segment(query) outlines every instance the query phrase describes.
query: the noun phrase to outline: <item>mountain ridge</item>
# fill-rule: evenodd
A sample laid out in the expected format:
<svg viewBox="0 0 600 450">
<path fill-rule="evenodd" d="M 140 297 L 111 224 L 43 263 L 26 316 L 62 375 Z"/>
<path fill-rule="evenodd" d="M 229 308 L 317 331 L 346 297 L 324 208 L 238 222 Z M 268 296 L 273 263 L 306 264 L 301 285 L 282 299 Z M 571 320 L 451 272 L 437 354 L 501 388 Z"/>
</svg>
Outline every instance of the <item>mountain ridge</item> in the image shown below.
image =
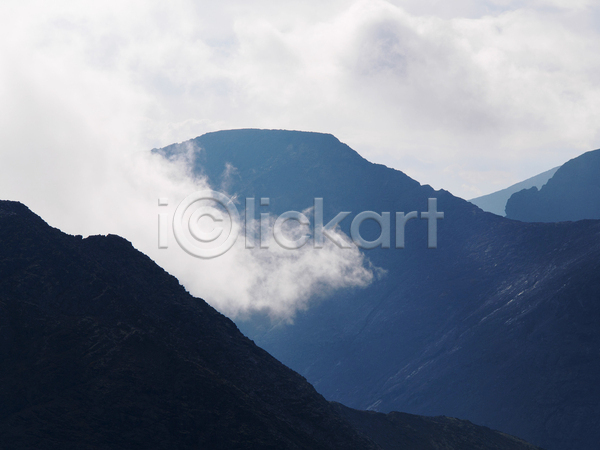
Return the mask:
<svg viewBox="0 0 600 450">
<path fill-rule="evenodd" d="M 514 193 L 508 200 L 506 206 L 506 214 L 508 218 L 528 222 L 549 222 L 574 221 L 588 219 L 600 219 L 600 156 L 600 149 L 590 151 L 568 161 L 560 167 L 547 183 L 538 190 L 536 186 Z"/>
<path fill-rule="evenodd" d="M 486 195 L 470 199 L 469 201 L 484 210 L 500 216 L 505 216 L 506 214 L 505 210 L 506 204 L 510 197 L 515 193 L 524 189 L 528 189 L 534 186 L 540 189 L 553 176 L 560 167 L 558 166 L 505 188 Z"/>
<path fill-rule="evenodd" d="M 270 327 L 258 317 L 238 322 L 239 328 L 283 362 L 303 374 L 325 397 L 359 409 L 402 410 L 410 413 L 459 417 L 510 433 L 550 449 L 595 448 L 600 428 L 600 393 L 597 388 L 599 333 L 594 324 L 600 314 L 596 299 L 600 294 L 595 274 L 600 268 L 600 222 L 591 220 L 576 224 L 527 224 L 499 217 L 447 192 L 419 184 L 400 172 L 354 158 L 339 141 L 301 133 L 248 130 L 217 133 L 157 152 L 172 159 L 189 146 L 192 167 L 202 171 L 216 187 L 227 163 L 252 177 L 232 181 L 228 192 L 244 197 L 270 196 L 273 213 L 310 208 L 314 196 L 324 198 L 326 220 L 341 211 L 425 211 L 428 198 L 435 197 L 446 217 L 438 223 L 438 249 L 427 249 L 425 221 L 407 222 L 405 249 L 374 249 L 363 252 L 373 264 L 388 271 L 388 276 L 359 292 L 339 291 L 295 317 L 293 326 Z M 340 223 L 342 231 L 349 235 L 349 223 Z M 377 236 L 378 228 L 366 231 Z"/>
</svg>

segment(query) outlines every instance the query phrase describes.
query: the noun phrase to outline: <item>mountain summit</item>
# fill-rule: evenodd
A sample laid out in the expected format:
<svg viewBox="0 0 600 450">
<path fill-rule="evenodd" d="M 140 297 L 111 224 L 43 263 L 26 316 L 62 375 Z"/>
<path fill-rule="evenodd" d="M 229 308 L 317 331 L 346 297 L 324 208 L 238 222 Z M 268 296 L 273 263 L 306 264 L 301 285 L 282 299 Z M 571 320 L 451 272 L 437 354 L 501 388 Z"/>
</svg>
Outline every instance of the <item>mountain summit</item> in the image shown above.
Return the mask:
<svg viewBox="0 0 600 450">
<path fill-rule="evenodd" d="M 301 211 L 312 206 L 315 196 L 324 199 L 326 221 L 342 211 L 396 212 L 425 211 L 428 198 L 434 198 L 446 217 L 438 222 L 438 249 L 427 249 L 427 221 L 415 220 L 406 223 L 406 248 L 375 249 L 364 251 L 367 258 L 387 274 L 366 289 L 337 291 L 297 316 L 291 326 L 271 326 L 258 314 L 249 321 L 237 321 L 240 328 L 266 350 L 304 376 L 327 398 L 355 408 L 459 417 L 516 435 L 552 450 L 595 449 L 600 438 L 600 276 L 600 221 L 541 224 L 523 223 L 492 215 L 445 191 L 423 186 L 397 170 L 371 163 L 331 135 L 277 130 L 233 130 L 206 134 L 187 142 L 155 150 L 169 159 L 186 152 L 196 173 L 205 175 L 217 190 L 227 174 L 227 193 L 241 197 L 271 197 L 271 211 L 277 214 L 290 210 Z M 349 222 L 341 222 L 341 229 L 349 235 Z"/>
</svg>

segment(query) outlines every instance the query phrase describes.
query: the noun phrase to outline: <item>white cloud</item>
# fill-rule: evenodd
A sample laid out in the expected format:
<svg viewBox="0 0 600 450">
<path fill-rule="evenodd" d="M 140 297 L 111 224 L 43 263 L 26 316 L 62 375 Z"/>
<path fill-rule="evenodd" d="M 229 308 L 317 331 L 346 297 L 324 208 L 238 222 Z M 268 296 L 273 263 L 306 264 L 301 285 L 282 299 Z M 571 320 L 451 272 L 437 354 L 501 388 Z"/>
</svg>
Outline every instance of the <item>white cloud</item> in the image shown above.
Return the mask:
<svg viewBox="0 0 600 450">
<path fill-rule="evenodd" d="M 144 202 L 144 218 L 154 213 L 153 222 L 131 224 L 138 227 L 125 236 L 133 236 L 136 243 L 145 244 L 144 251 L 169 271 L 177 276 L 191 293 L 205 299 L 213 306 L 230 317 L 243 317 L 253 312 L 260 311 L 266 313 L 273 319 L 292 321 L 297 311 L 307 309 L 312 302 L 324 298 L 334 290 L 365 287 L 384 272 L 380 269 L 372 266 L 355 245 L 343 250 L 327 239 L 323 248 L 314 248 L 311 240 L 296 250 L 286 249 L 271 238 L 268 248 L 261 248 L 259 224 L 250 221 L 250 228 L 254 230 L 255 248 L 246 248 L 244 223 L 236 221 L 240 232 L 234 245 L 227 252 L 213 259 L 194 258 L 176 243 L 173 234 L 175 211 L 183 197 L 198 191 L 214 189 L 204 179 L 191 176 L 187 171 L 190 166 L 188 159 L 194 151 L 203 150 L 190 147 L 188 154 L 167 164 L 158 157 L 138 159 L 143 163 L 142 169 L 137 171 L 135 180 L 143 180 L 137 187 L 139 192 L 156 192 L 157 187 L 162 189 L 160 197 L 169 199 L 169 207 L 151 208 Z M 189 230 L 194 211 L 206 208 L 212 212 L 219 209 L 223 220 L 221 237 L 208 243 L 202 243 L 186 231 L 187 245 L 196 248 L 214 248 L 225 241 L 231 229 L 231 219 L 224 208 L 217 208 L 215 202 L 201 200 L 194 202 L 187 208 L 182 220 L 183 230 Z M 156 216 L 160 212 L 168 217 L 168 249 L 157 249 L 157 242 Z M 284 236 L 292 241 L 308 231 L 295 221 L 287 221 L 284 230 Z M 149 187 L 148 173 L 154 179 L 163 180 L 161 185 Z M 224 173 L 226 182 L 227 175 L 236 172 L 235 167 L 228 165 Z M 184 183 L 165 184 L 164 179 L 173 181 L 180 178 Z M 242 221 L 244 205 L 237 204 Z M 207 232 L 212 230 L 214 224 L 209 220 Z M 276 218 L 272 217 L 269 226 L 272 230 Z M 221 185 L 220 192 L 227 192 L 226 186 Z"/>
<path fill-rule="evenodd" d="M 299 249 L 291 250 L 285 249 L 273 243 L 268 250 L 257 247 L 252 250 L 244 248 L 244 236 L 240 236 L 233 247 L 223 255 L 212 260 L 195 259 L 184 253 L 173 241 L 169 247 L 170 255 L 153 252 L 159 262 L 165 261 L 164 266 L 172 270 L 193 294 L 201 296 L 218 309 L 231 317 L 243 317 L 252 312 L 263 311 L 274 319 L 292 320 L 296 312 L 308 308 L 314 301 L 325 298 L 334 290 L 368 286 L 381 271 L 371 267 L 357 247 L 343 250 L 328 241 L 323 249 L 315 249 L 309 242 Z"/>
</svg>

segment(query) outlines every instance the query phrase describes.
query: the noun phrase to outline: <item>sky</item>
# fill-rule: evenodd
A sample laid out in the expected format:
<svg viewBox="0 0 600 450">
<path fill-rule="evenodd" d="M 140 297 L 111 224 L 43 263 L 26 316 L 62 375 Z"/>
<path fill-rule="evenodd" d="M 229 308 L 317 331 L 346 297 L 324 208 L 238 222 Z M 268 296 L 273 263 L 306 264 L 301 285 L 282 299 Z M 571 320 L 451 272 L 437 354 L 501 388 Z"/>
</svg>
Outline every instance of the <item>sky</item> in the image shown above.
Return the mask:
<svg viewBox="0 0 600 450">
<path fill-rule="evenodd" d="M 467 199 L 490 193 L 559 165 L 583 152 L 600 147 L 600 7 L 588 0 L 469 0 L 271 1 L 127 1 L 1 1 L 0 12 L 0 198 L 21 201 L 54 226 L 72 234 L 118 233 L 179 277 L 193 293 L 220 299 L 215 303 L 232 315 L 260 307 L 254 283 L 239 283 L 233 291 L 223 292 L 212 279 L 230 276 L 233 267 L 249 281 L 276 267 L 287 267 L 284 279 L 293 280 L 301 264 L 285 255 L 254 261 L 246 255 L 202 269 L 212 274 L 203 278 L 177 255 L 164 256 L 156 250 L 157 197 L 182 198 L 204 182 L 187 178 L 184 165 L 166 168 L 147 151 L 221 129 L 248 128 L 288 129 L 331 133 L 371 161 L 399 169 L 418 181 Z M 333 273 L 298 283 L 278 284 L 260 296 L 289 298 L 288 316 L 304 305 L 319 287 L 364 286 L 376 275 L 360 254 L 340 255 L 334 249 L 318 258 L 333 258 Z M 234 298 L 245 298 L 244 303 L 228 307 Z M 317 258 L 307 253 L 293 258 Z"/>
</svg>

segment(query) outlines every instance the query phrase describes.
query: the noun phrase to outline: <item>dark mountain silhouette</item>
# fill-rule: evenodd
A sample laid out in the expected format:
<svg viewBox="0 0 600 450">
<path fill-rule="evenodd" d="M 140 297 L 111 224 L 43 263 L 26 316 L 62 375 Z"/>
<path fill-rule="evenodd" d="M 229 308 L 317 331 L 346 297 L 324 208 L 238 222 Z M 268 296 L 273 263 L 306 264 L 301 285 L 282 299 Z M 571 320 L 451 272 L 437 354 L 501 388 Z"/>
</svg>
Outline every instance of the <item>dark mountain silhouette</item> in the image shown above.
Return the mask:
<svg viewBox="0 0 600 450">
<path fill-rule="evenodd" d="M 338 403 L 333 403 L 336 410 L 359 430 L 374 440 L 385 450 L 398 450 L 416 448 L 424 448 L 440 449 L 449 448 L 465 450 L 517 450 L 526 449 L 533 450 L 538 448 L 514 437 L 483 427 L 477 426 L 467 421 L 444 417 L 426 417 L 397 412 L 385 414 L 372 411 L 359 411 L 344 406 Z"/>
<path fill-rule="evenodd" d="M 465 439 L 463 423 L 450 419 L 431 419 L 432 426 L 415 429 L 415 442 L 407 446 L 389 447 L 381 434 L 355 430 L 344 417 L 353 411 L 327 402 L 301 376 L 281 364 L 241 334 L 234 324 L 202 301 L 189 295 L 177 281 L 119 236 L 69 236 L 51 227 L 20 203 L 1 201 L 0 206 L 0 441 L 1 449 L 365 449 L 396 448 L 431 450 L 441 441 L 446 449 Z M 469 430 L 468 443 L 505 442 L 509 449 L 516 439 L 480 426 Z M 393 424 L 402 433 L 416 418 L 405 416 Z M 515 449 L 532 449 L 524 441 Z M 429 432 L 437 438 L 429 442 Z"/>
<path fill-rule="evenodd" d="M 293 325 L 272 324 L 259 314 L 237 326 L 276 357 L 306 377 L 325 397 L 359 409 L 453 416 L 501 430 L 550 449 L 596 449 L 600 434 L 600 221 L 553 224 L 527 224 L 498 217 L 446 192 L 423 186 L 399 171 L 369 162 L 331 135 L 275 130 L 234 130 L 206 134 L 189 142 L 155 150 L 169 158 L 192 149 L 194 170 L 207 176 L 215 187 L 226 185 L 229 193 L 245 197 L 271 197 L 269 211 L 276 215 L 289 210 L 301 211 L 312 206 L 314 197 L 323 197 L 326 222 L 342 211 L 404 212 L 427 210 L 427 198 L 434 197 L 446 217 L 438 222 L 438 249 L 427 249 L 427 221 L 413 220 L 406 224 L 406 248 L 366 250 L 369 261 L 388 272 L 366 289 L 337 291 L 296 316 Z M 379 228 L 375 225 L 362 236 L 375 238 Z M 340 223 L 343 231 L 349 234 L 350 220 Z M 227 163 L 236 169 L 225 171 Z"/>
<path fill-rule="evenodd" d="M 52 228 L 19 203 L 0 202 L 0 361 L 0 446 L 4 449 L 91 449 L 208 448 L 212 449 L 353 448 L 374 449 L 375 445 L 363 438 L 334 413 L 330 405 L 303 379 L 245 338 L 231 321 L 185 291 L 176 280 L 118 236 L 72 237 Z"/>
<path fill-rule="evenodd" d="M 533 187 L 514 193 L 508 200 L 506 204 L 506 217 L 517 220 L 528 222 L 550 222 L 573 221 L 588 219 L 600 219 L 600 150 L 595 150 L 586 153 L 565 163 L 548 181 L 541 189 Z"/>
<path fill-rule="evenodd" d="M 506 188 L 486 195 L 471 199 L 469 201 L 484 210 L 501 216 L 505 216 L 505 210 L 508 199 L 515 193 L 525 189 L 529 189 L 533 187 L 540 188 L 555 174 L 559 167 L 554 168 L 517 183 Z"/>
</svg>

